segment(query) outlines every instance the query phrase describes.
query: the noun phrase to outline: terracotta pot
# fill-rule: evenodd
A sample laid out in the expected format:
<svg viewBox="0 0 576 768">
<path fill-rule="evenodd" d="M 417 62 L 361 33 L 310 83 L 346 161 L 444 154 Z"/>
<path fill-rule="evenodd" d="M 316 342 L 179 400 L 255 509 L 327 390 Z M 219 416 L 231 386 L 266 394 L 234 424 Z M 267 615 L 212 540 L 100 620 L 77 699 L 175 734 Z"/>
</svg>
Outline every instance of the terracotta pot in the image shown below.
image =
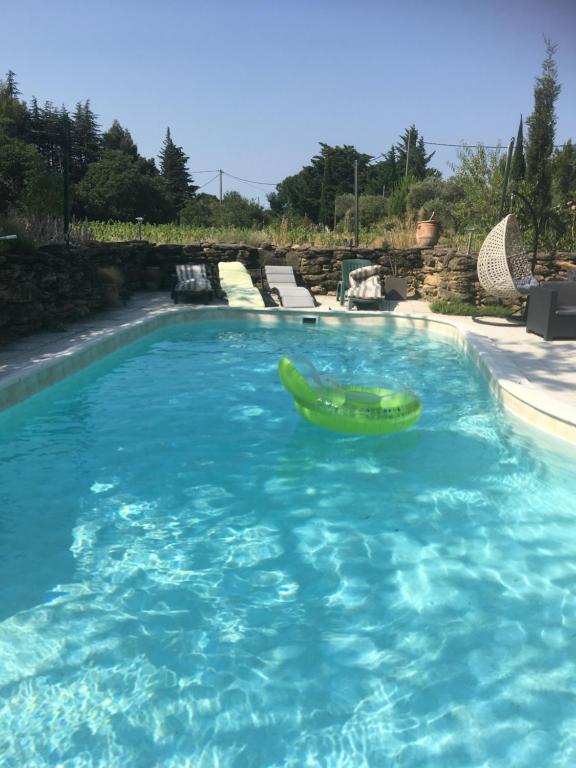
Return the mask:
<svg viewBox="0 0 576 768">
<path fill-rule="evenodd" d="M 419 221 L 417 224 L 417 231 L 416 233 L 417 245 L 421 247 L 432 247 L 438 242 L 439 234 L 439 223 L 436 221 Z"/>
</svg>

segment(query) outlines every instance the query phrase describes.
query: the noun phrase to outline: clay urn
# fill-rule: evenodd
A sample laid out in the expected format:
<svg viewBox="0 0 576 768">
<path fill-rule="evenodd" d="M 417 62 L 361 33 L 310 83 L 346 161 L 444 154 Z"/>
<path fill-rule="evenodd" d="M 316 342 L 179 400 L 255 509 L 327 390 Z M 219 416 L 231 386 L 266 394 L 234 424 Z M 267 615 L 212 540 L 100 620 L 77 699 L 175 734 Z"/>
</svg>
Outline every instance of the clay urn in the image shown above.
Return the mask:
<svg viewBox="0 0 576 768">
<path fill-rule="evenodd" d="M 439 234 L 439 222 L 431 219 L 430 220 L 418 221 L 417 224 L 416 237 L 418 247 L 432 247 L 438 242 Z"/>
</svg>

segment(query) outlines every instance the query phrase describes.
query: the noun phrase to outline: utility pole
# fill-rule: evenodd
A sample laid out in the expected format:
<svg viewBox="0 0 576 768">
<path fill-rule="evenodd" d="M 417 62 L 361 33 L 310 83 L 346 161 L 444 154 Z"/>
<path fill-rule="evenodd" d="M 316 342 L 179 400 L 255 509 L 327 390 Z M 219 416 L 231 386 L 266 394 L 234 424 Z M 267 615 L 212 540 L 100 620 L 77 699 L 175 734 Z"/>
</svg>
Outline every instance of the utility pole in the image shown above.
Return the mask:
<svg viewBox="0 0 576 768">
<path fill-rule="evenodd" d="M 354 162 L 354 186 L 355 208 L 355 247 L 358 248 L 359 242 L 359 208 L 358 185 L 358 162 L 357 158 Z"/>
<path fill-rule="evenodd" d="M 223 198 L 223 170 L 219 168 L 218 174 L 219 172 L 219 196 L 220 204 L 222 204 Z"/>
</svg>

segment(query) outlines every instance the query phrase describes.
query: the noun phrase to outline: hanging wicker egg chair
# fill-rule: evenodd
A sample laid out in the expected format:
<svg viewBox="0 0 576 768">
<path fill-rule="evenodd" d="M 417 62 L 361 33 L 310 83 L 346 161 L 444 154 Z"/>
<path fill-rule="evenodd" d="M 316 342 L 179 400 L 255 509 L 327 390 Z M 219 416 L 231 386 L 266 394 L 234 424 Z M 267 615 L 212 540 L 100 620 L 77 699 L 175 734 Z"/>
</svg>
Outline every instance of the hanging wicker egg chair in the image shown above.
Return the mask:
<svg viewBox="0 0 576 768">
<path fill-rule="evenodd" d="M 509 214 L 492 229 L 482 244 L 478 257 L 477 268 L 479 282 L 488 295 L 500 298 L 514 298 L 521 295 L 526 295 L 530 286 L 537 284 L 531 272 L 531 263 L 528 255 L 524 250 L 521 232 L 514 214 Z"/>
</svg>

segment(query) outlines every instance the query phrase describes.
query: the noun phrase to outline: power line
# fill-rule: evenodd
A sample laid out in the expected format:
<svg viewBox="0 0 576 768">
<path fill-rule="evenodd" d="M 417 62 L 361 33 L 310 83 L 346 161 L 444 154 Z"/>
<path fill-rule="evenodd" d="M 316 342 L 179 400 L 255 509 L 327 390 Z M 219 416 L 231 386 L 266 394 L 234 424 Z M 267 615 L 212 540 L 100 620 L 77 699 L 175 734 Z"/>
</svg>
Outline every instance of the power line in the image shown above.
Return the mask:
<svg viewBox="0 0 576 768">
<path fill-rule="evenodd" d="M 193 170 L 189 172 L 191 173 L 197 174 L 202 173 L 219 173 L 219 169 L 213 169 L 209 170 Z"/>
<path fill-rule="evenodd" d="M 235 176 L 225 171 L 224 170 L 224 174 L 236 180 L 248 183 L 258 184 L 268 186 L 277 186 L 277 183 L 266 182 L 251 180 L 246 179 Z"/>
<path fill-rule="evenodd" d="M 449 147 L 477 149 L 479 147 L 483 147 L 487 149 L 504 150 L 508 147 L 504 145 L 495 145 L 497 146 L 486 145 L 480 142 L 474 145 L 469 145 L 461 143 L 459 144 L 445 143 L 425 141 L 422 143 L 426 145 Z M 562 149 L 570 140 L 569 138 L 564 144 L 558 145 L 551 145 L 556 149 Z"/>
<path fill-rule="evenodd" d="M 256 191 L 260 193 L 262 193 L 266 190 L 262 190 L 261 188 L 259 188 L 248 182 L 241 182 L 243 183 Z M 225 175 L 230 175 L 228 174 L 227 174 Z M 236 178 L 234 177 L 233 177 L 231 178 Z"/>
<path fill-rule="evenodd" d="M 198 191 L 211 183 L 217 179 L 219 175 L 219 173 L 217 173 L 216 176 L 215 176 L 207 182 L 199 187 L 198 187 L 196 191 Z"/>
<path fill-rule="evenodd" d="M 422 143 L 426 145 L 439 146 L 449 147 L 466 148 L 470 148 L 475 149 L 479 147 L 483 147 L 489 149 L 502 150 L 507 148 L 503 145 L 492 146 L 490 145 L 486 145 L 480 142 L 474 145 L 445 143 L 425 141 Z"/>
</svg>

